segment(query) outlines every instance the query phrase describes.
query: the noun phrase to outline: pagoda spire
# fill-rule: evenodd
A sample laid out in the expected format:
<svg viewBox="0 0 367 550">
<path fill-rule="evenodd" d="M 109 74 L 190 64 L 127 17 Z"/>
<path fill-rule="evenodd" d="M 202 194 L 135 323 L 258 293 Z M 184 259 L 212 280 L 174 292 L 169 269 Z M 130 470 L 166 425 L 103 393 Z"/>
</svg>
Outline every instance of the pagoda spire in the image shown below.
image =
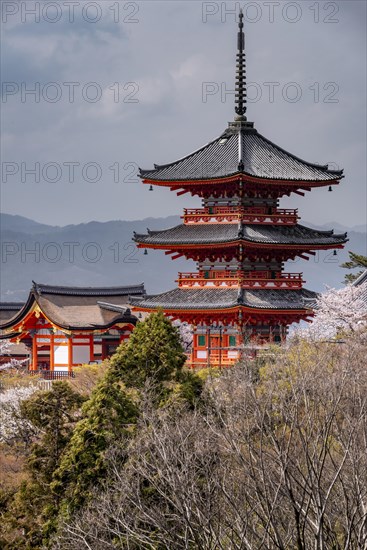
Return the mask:
<svg viewBox="0 0 367 550">
<path fill-rule="evenodd" d="M 245 36 L 243 30 L 244 25 L 243 22 L 243 12 L 241 9 L 239 13 L 238 36 L 237 40 L 236 71 L 235 98 L 235 110 L 240 120 L 246 120 L 245 114 L 247 109 L 246 105 L 247 101 L 246 84 L 246 74 L 245 51 Z"/>
</svg>

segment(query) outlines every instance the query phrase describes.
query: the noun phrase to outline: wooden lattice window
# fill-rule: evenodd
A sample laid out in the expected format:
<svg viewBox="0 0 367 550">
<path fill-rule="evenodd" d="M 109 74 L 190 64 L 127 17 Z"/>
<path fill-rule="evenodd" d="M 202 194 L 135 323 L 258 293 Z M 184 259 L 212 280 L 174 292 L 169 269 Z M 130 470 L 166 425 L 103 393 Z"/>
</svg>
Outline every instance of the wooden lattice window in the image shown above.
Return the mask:
<svg viewBox="0 0 367 550">
<path fill-rule="evenodd" d="M 236 346 L 236 336 L 231 335 L 230 337 L 229 335 L 229 346 L 232 347 Z"/>
<path fill-rule="evenodd" d="M 206 336 L 204 335 L 199 335 L 198 338 L 198 346 L 205 346 L 206 344 Z"/>
</svg>

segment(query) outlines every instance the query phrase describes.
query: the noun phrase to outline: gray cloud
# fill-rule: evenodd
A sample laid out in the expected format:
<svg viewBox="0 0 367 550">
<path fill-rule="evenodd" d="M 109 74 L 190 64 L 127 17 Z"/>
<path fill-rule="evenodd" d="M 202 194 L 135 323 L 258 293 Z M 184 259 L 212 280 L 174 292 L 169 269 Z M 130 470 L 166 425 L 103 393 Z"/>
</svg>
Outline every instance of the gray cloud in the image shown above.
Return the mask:
<svg viewBox="0 0 367 550">
<path fill-rule="evenodd" d="M 63 169 L 60 181 L 34 183 L 32 175 L 21 182 L 19 173 L 2 183 L 2 211 L 30 217 L 42 222 L 62 225 L 92 220 L 131 219 L 180 213 L 183 207 L 197 205 L 199 199 L 177 197 L 164 189 L 151 193 L 135 178 L 129 178 L 132 162 L 147 168 L 155 163 L 171 162 L 218 136 L 233 117 L 233 96 L 229 94 L 221 99 L 220 92 L 202 100 L 203 82 L 213 83 L 228 91 L 233 89 L 236 39 L 234 16 L 220 11 L 221 5 L 233 9 L 235 2 L 211 2 L 219 11 L 203 22 L 203 2 L 137 2 L 138 12 L 131 17 L 139 22 L 129 23 L 130 12 L 120 3 L 120 21 L 115 23 L 110 8 L 115 2 L 100 2 L 104 16 L 96 24 L 88 23 L 79 15 L 72 24 L 64 18 L 57 23 L 22 23 L 14 17 L 3 25 L 2 80 L 28 84 L 56 82 L 62 87 L 62 99 L 54 104 L 41 99 L 37 104 L 28 96 L 23 104 L 18 93 L 2 103 L 2 161 L 26 163 L 27 167 L 54 162 L 60 165 L 71 160 L 79 163 L 74 183 L 69 183 L 67 170 Z M 332 162 L 345 169 L 346 177 L 333 193 L 317 189 L 304 198 L 292 197 L 283 201 L 284 206 L 298 206 L 303 217 L 315 224 L 334 219 L 346 225 L 366 224 L 366 112 L 366 58 L 365 3 L 357 1 L 319 2 L 319 23 L 315 22 L 314 2 L 296 2 L 302 13 L 299 22 L 289 23 L 283 16 L 295 17 L 287 1 L 274 8 L 274 23 L 269 22 L 268 7 L 262 2 L 252 2 L 262 15 L 258 22 L 246 22 L 246 41 L 248 80 L 261 88 L 262 98 L 248 106 L 248 115 L 262 134 L 293 153 L 313 162 Z M 81 169 L 88 162 L 98 163 L 103 174 L 99 182 L 83 181 Z M 103 92 L 101 101 L 91 103 L 82 98 L 83 85 L 95 81 Z M 73 104 L 67 100 L 67 90 L 62 82 L 80 82 Z M 294 91 L 293 82 L 301 89 L 302 97 L 293 103 L 283 97 L 285 93 Z M 266 82 L 280 82 L 274 89 L 274 102 L 270 102 Z M 119 162 L 121 183 L 114 183 L 114 172 L 109 168 Z M 115 82 L 120 83 L 120 102 L 114 102 Z M 324 18 L 339 19 L 334 23 L 324 22 Z M 333 15 L 330 6 L 335 5 L 338 11 Z M 248 16 L 254 18 L 255 11 L 248 10 Z M 237 2 L 245 7 L 249 2 Z"/>
</svg>

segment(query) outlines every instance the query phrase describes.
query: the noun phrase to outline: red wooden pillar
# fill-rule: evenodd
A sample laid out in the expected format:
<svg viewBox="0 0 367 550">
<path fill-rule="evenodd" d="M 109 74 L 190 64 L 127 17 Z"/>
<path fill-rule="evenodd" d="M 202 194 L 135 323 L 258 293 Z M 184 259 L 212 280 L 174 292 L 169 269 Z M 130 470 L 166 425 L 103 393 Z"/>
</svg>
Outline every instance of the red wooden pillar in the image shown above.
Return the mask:
<svg viewBox="0 0 367 550">
<path fill-rule="evenodd" d="M 222 358 L 224 363 L 228 362 L 229 360 L 229 356 L 228 358 L 229 352 L 229 337 L 227 333 L 228 332 L 224 332 L 222 339 L 222 348 L 224 348 L 222 351 Z"/>
<path fill-rule="evenodd" d="M 73 360 L 73 345 L 72 336 L 68 336 L 68 372 L 70 373 L 72 372 Z"/>
<path fill-rule="evenodd" d="M 38 366 L 37 349 L 37 339 L 35 334 L 32 338 L 32 365 L 31 370 L 36 371 Z"/>
<path fill-rule="evenodd" d="M 49 367 L 51 371 L 54 371 L 54 366 L 55 360 L 54 362 L 55 357 L 54 340 L 54 336 L 52 333 L 50 336 L 50 367 Z"/>
<path fill-rule="evenodd" d="M 90 350 L 90 361 L 94 361 L 94 336 L 93 334 L 89 336 Z"/>
</svg>

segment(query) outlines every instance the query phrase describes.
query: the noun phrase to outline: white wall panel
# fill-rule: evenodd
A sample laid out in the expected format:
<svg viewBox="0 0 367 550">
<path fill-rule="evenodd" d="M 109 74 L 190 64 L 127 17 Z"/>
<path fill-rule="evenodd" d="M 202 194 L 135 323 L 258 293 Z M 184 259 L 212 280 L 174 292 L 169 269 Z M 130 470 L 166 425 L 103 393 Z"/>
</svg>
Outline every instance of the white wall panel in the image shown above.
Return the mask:
<svg viewBox="0 0 367 550">
<path fill-rule="evenodd" d="M 68 365 L 68 346 L 63 345 L 65 346 L 55 346 L 54 351 L 54 361 L 55 365 L 59 364 L 64 365 Z"/>
<path fill-rule="evenodd" d="M 73 348 L 73 364 L 78 364 L 87 363 L 91 360 L 90 357 L 90 346 L 78 345 L 74 345 Z"/>
</svg>

